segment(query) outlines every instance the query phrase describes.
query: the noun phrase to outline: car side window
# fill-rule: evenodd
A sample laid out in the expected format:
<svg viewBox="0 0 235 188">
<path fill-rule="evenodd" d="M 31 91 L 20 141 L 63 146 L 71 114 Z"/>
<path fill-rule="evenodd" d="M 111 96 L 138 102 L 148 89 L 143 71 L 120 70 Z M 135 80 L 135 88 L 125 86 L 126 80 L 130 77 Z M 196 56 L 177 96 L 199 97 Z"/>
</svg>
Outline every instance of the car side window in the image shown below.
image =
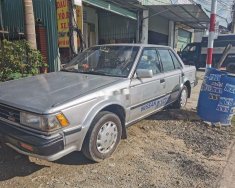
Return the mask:
<svg viewBox="0 0 235 188">
<path fill-rule="evenodd" d="M 161 59 L 162 64 L 164 72 L 166 72 L 174 70 L 175 68 L 172 58 L 168 50 L 166 49 L 159 49 L 158 52 Z"/>
<path fill-rule="evenodd" d="M 169 51 L 175 66 L 175 69 L 181 69 L 182 67 L 181 63 L 179 61 L 174 53 L 170 50 Z"/>
<path fill-rule="evenodd" d="M 156 49 L 151 48 L 149 48 L 144 49 L 140 58 L 140 60 L 137 66 L 137 69 L 146 69 L 151 70 L 153 71 L 153 75 L 155 75 L 161 72 L 161 63 L 158 56 Z"/>
</svg>

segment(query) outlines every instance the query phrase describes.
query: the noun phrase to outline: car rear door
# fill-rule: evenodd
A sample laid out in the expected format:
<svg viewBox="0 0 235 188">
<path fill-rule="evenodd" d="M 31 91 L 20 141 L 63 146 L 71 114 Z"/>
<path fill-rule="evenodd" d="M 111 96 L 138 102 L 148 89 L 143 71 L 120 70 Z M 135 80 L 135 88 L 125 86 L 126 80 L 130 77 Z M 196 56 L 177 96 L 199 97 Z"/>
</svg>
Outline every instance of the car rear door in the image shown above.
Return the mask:
<svg viewBox="0 0 235 188">
<path fill-rule="evenodd" d="M 159 48 L 158 51 L 161 61 L 162 64 L 165 77 L 165 86 L 166 84 L 165 91 L 165 95 L 167 96 L 169 95 L 170 97 L 168 101 L 166 102 L 169 104 L 177 100 L 181 90 L 182 74 L 182 70 L 181 64 L 174 63 L 174 60 L 175 62 L 177 58 L 175 57 L 173 52 L 168 48 Z"/>
<path fill-rule="evenodd" d="M 156 48 L 144 48 L 142 51 L 142 55 L 141 55 L 136 69 L 145 69 L 152 70 L 153 72 L 153 77 L 149 78 L 139 78 L 136 76 L 131 80 L 130 91 L 131 99 L 130 97 L 131 102 L 130 113 L 130 122 L 141 118 L 161 107 L 165 104 L 164 103 L 163 99 L 165 91 L 164 90 L 165 85 L 164 80 L 164 74 L 162 71 L 162 66 L 159 57 L 157 53 Z"/>
</svg>

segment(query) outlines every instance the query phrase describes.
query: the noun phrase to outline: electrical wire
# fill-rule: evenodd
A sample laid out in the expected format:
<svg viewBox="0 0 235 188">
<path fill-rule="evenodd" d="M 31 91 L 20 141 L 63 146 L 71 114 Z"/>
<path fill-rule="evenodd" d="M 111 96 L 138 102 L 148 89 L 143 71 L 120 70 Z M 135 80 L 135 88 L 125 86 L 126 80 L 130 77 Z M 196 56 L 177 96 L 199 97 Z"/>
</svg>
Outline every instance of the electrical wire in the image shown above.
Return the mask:
<svg viewBox="0 0 235 188">
<path fill-rule="evenodd" d="M 230 3 L 229 4 L 224 2 L 220 0 L 218 0 L 218 4 L 223 5 L 220 7 L 221 6 L 217 6 L 221 9 L 227 10 L 230 11 L 232 10 L 231 5 L 232 7 L 232 2 Z M 198 0 L 194 1 L 196 0 L 190 0 L 192 1 L 197 4 L 198 4 L 199 1 L 201 5 L 205 5 L 205 3 L 208 7 L 209 6 L 211 5 L 211 1 L 203 0 Z"/>
<path fill-rule="evenodd" d="M 78 26 L 77 22 L 74 15 L 74 2 L 71 2 L 70 5 L 70 22 L 69 20 L 70 24 L 69 37 L 70 48 L 74 56 L 75 56 L 79 53 L 77 52 L 82 52 L 86 46 L 85 43 L 81 30 Z M 76 32 L 80 42 L 80 46 L 79 50 L 75 50 L 75 47 L 74 42 L 75 44 L 74 37 L 74 32 Z M 74 24 L 75 22 L 75 26 Z"/>
<path fill-rule="evenodd" d="M 228 16 L 227 18 L 219 14 L 218 12 L 223 11 L 223 10 L 228 12 L 229 11 L 231 13 L 233 13 L 232 7 L 233 1 L 234 0 L 230 1 L 226 1 L 228 2 L 226 3 L 220 0 L 218 0 L 218 5 L 219 3 L 218 7 L 219 7 L 217 12 L 217 16 L 222 19 L 226 21 L 227 25 L 228 23 Z M 195 2 L 195 3 L 199 3 L 200 1 L 201 5 L 205 5 L 203 7 L 207 12 L 211 13 L 211 11 L 207 8 L 205 7 L 209 7 L 211 5 L 211 1 L 205 0 L 191 0 Z M 231 8 L 229 8 L 230 6 Z"/>
<path fill-rule="evenodd" d="M 81 45 L 82 46 L 80 50 L 83 51 L 84 49 L 85 47 L 86 49 L 86 44 L 84 40 L 84 37 L 80 28 L 79 27 L 77 22 L 74 16 L 74 14 L 72 14 L 74 22 L 76 26 L 74 28 L 75 31 L 77 32 Z"/>
</svg>

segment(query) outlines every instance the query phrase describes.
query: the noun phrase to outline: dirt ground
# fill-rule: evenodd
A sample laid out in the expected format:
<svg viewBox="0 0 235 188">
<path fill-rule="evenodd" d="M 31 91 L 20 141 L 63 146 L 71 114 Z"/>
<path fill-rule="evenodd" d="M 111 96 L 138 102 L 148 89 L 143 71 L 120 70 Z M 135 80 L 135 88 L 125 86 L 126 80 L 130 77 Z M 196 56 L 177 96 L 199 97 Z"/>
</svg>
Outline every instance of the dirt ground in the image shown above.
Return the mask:
<svg viewBox="0 0 235 188">
<path fill-rule="evenodd" d="M 218 187 L 229 155 L 230 147 L 234 137 L 234 127 L 212 128 L 201 121 L 196 115 L 196 107 L 198 94 L 202 80 L 203 73 L 199 72 L 200 81 L 198 86 L 193 91 L 193 95 L 188 104 L 187 109 L 183 110 L 166 110 L 158 113 L 128 128 L 128 139 L 122 141 L 117 150 L 112 157 L 100 163 L 93 163 L 88 160 L 79 152 L 75 152 L 55 162 L 49 162 L 21 155 L 1 144 L 0 145 L 0 187 L 12 187 L 16 188 L 29 187 L 47 187 L 51 188 L 74 187 L 140 187 L 144 188 L 167 187 Z"/>
</svg>

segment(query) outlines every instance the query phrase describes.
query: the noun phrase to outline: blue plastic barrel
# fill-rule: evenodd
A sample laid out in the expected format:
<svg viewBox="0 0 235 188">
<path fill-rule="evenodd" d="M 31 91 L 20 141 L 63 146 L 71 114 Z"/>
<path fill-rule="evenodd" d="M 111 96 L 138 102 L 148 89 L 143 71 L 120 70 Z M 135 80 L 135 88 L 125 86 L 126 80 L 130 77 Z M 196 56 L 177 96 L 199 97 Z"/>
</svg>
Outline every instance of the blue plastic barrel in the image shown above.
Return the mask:
<svg viewBox="0 0 235 188">
<path fill-rule="evenodd" d="M 198 102 L 198 107 L 197 111 L 200 118 L 205 121 L 213 123 L 219 123 L 222 125 L 231 125 L 231 120 L 233 115 L 235 111 L 235 77 L 227 74 L 227 73 L 213 68 L 209 68 L 206 72 L 203 83 L 201 89 Z"/>
<path fill-rule="evenodd" d="M 222 95 L 221 96 L 217 107 L 216 110 L 217 111 L 219 112 L 219 116 L 220 122 L 222 125 L 231 125 L 231 121 L 233 116 L 235 112 L 235 75 L 233 75 L 227 74 L 227 75 L 222 77 L 223 89 Z"/>
</svg>

